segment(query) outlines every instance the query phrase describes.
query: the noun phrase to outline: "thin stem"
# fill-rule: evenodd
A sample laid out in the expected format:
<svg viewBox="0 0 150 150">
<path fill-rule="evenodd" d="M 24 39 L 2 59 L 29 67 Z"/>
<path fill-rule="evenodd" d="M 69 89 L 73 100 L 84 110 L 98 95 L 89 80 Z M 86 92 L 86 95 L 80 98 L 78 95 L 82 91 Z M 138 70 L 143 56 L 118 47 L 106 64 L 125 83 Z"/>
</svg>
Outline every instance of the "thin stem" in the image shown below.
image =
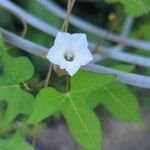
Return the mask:
<svg viewBox="0 0 150 150">
<path fill-rule="evenodd" d="M 67 8 L 67 12 L 66 16 L 64 20 L 64 22 L 62 26 L 62 29 L 60 30 L 67 32 L 68 31 L 69 17 L 71 10 L 71 4 L 72 6 L 71 0 L 68 0 Z"/>
<path fill-rule="evenodd" d="M 52 62 L 49 66 L 49 68 L 45 81 L 45 87 L 48 86 L 51 76 L 52 69 L 52 65 L 53 67 Z"/>
<path fill-rule="evenodd" d="M 73 6 L 74 6 L 75 0 L 68 0 L 67 9 L 67 13 L 65 17 L 63 25 L 61 30 L 65 32 L 67 32 L 68 31 L 69 19 Z"/>
<path fill-rule="evenodd" d="M 71 84 L 70 80 L 70 76 L 68 74 L 66 77 L 66 83 L 67 81 L 66 86 L 66 92 L 68 93 L 70 90 L 70 84 Z"/>
<path fill-rule="evenodd" d="M 52 62 L 49 66 L 48 72 L 45 80 L 45 87 L 47 87 L 49 83 L 51 77 L 52 67 Z M 38 134 L 39 124 L 38 122 L 35 126 L 35 131 L 33 136 L 33 140 L 32 143 L 33 147 L 35 147 L 36 141 Z"/>
<path fill-rule="evenodd" d="M 23 81 L 23 85 L 27 91 L 31 91 L 31 88 L 24 82 Z"/>
<path fill-rule="evenodd" d="M 33 137 L 32 144 L 33 147 L 35 147 L 36 143 L 37 136 L 38 136 L 39 125 L 38 122 L 35 126 Z"/>
</svg>

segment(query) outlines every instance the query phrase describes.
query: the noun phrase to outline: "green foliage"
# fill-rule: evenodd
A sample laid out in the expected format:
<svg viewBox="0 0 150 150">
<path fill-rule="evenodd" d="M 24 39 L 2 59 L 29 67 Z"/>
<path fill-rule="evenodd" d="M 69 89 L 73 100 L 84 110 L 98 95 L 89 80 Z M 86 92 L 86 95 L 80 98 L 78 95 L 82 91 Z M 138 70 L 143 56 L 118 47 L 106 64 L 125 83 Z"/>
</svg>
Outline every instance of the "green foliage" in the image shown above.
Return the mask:
<svg viewBox="0 0 150 150">
<path fill-rule="evenodd" d="M 134 122 L 138 123 L 142 121 L 139 111 L 138 103 L 136 98 L 128 88 L 127 86 L 119 82 L 114 81 L 115 77 L 114 75 L 106 75 L 91 73 L 84 71 L 79 71 L 76 75 L 71 78 L 71 88 L 69 92 L 65 93 L 61 93 L 55 89 L 50 87 L 43 88 L 39 93 L 36 93 L 41 87 L 33 87 L 37 96 L 35 102 L 33 95 L 23 89 L 22 83 L 28 80 L 33 76 L 34 70 L 30 61 L 24 57 L 13 57 L 8 54 L 0 36 L 0 102 L 1 103 L 7 106 L 2 109 L 0 107 L 0 133 L 4 135 L 9 135 L 11 133 L 5 134 L 7 130 L 12 124 L 16 117 L 21 114 L 30 116 L 29 117 L 26 125 L 38 123 L 44 119 L 53 115 L 56 113 L 61 113 L 66 120 L 70 133 L 81 146 L 88 150 L 101 150 L 102 131 L 99 119 L 92 110 L 99 105 L 103 105 L 113 116 L 122 121 Z M 114 24 L 111 22 L 111 30 L 120 31 L 122 24 L 122 9 L 120 10 L 116 7 L 109 10 L 97 0 L 79 0 L 83 2 L 87 2 L 84 6 L 86 5 L 95 10 L 96 15 L 98 11 L 95 9 L 97 8 L 101 10 L 95 20 L 89 12 L 84 14 L 84 11 L 77 8 L 76 14 L 88 21 L 107 27 L 109 23 L 107 19 L 107 15 L 117 9 L 116 19 L 114 19 Z M 62 20 L 44 8 L 34 0 L 27 0 L 25 4 L 20 1 L 25 9 L 29 12 L 48 23 L 53 25 L 56 27 L 60 27 Z M 104 0 L 111 3 L 121 2 L 124 6 L 125 10 L 128 15 L 139 16 L 148 13 L 150 10 L 150 0 Z M 32 146 L 28 144 L 20 132 L 16 132 L 13 136 L 7 139 L 0 139 L 0 150 L 33 150 Z M 37 30 L 31 27 L 30 26 L 27 35 L 28 39 L 48 47 L 53 43 L 53 38 Z M 37 69 L 42 74 L 38 74 L 38 81 L 35 83 L 40 82 L 40 78 L 42 78 L 47 70 L 48 63 L 44 60 L 42 60 L 37 57 L 32 55 L 31 57 Z M 133 36 L 145 39 L 150 40 L 149 31 L 149 23 L 133 31 Z M 121 64 L 113 66 L 110 60 L 106 61 L 110 67 L 128 72 L 132 72 L 135 67 L 132 65 L 123 65 Z M 2 25 L 10 29 L 10 22 L 12 29 L 18 29 L 14 21 L 11 16 L 5 17 L 2 20 Z M 95 43 L 108 44 L 107 41 L 103 41 L 94 35 L 87 33 L 89 39 Z M 70 31 L 83 32 L 82 30 L 75 28 L 71 26 Z M 2 16 L 6 13 L 0 11 L 0 16 Z M 113 64 L 117 64 L 119 62 L 112 60 Z M 114 30 L 112 26 L 117 26 Z M 143 54 L 147 56 L 147 51 Z M 93 6 L 92 2 L 96 2 Z M 99 20 L 98 18 L 104 18 Z M 90 5 L 87 3 L 91 2 Z"/>
<path fill-rule="evenodd" d="M 135 96 L 130 91 L 127 86 L 119 82 L 115 81 L 110 84 L 102 89 L 101 91 L 97 91 L 88 97 L 88 99 L 87 99 L 92 108 L 94 108 L 98 105 L 103 105 L 107 110 L 111 112 L 113 116 L 122 121 L 124 121 L 142 123 L 142 121 L 141 117 L 139 113 L 139 108 L 137 100 Z M 134 69 L 134 66 L 130 65 L 117 65 L 113 67 L 113 68 L 125 71 L 130 72 Z M 92 99 L 94 100 L 91 100 Z"/>
<path fill-rule="evenodd" d="M 91 73 L 84 71 L 79 71 L 76 75 L 71 78 L 71 90 L 67 93 L 61 93 L 52 88 L 48 87 L 41 90 L 41 92 L 37 95 L 36 100 L 34 104 L 33 111 L 30 117 L 29 116 L 28 124 L 35 123 L 40 121 L 47 117 L 48 117 L 57 112 L 59 112 L 63 114 L 67 122 L 70 131 L 72 135 L 76 140 L 77 142 L 88 150 L 99 150 L 100 148 L 101 134 L 101 130 L 99 122 L 97 118 L 87 102 L 86 103 L 86 98 L 93 92 L 96 90 L 100 89 L 107 85 L 113 81 L 115 77 L 114 75 L 102 75 Z"/>
<path fill-rule="evenodd" d="M 88 150 L 100 150 L 100 143 L 102 135 L 102 130 L 101 132 L 100 124 L 99 120 L 89 106 L 85 101 L 85 100 L 80 97 L 79 96 L 79 95 L 68 94 L 68 96 L 65 105 L 67 104 L 67 107 L 65 106 L 66 109 L 63 110 L 63 113 L 67 122 L 69 129 L 72 135 L 80 145 L 84 147 Z"/>
<path fill-rule="evenodd" d="M 31 146 L 27 143 L 22 135 L 18 132 L 16 132 L 11 138 L 4 140 L 5 139 L 0 139 L 0 150 L 33 150 L 32 146 Z"/>
<path fill-rule="evenodd" d="M 138 16 L 149 13 L 150 11 L 150 1 L 148 0 L 104 0 L 109 3 L 113 3 L 120 2 L 124 5 L 126 13 L 129 15 L 136 16 Z"/>
<path fill-rule="evenodd" d="M 14 118 L 20 114 L 24 114 L 27 115 L 31 112 L 32 108 L 32 104 L 34 99 L 32 95 L 29 93 L 25 91 L 20 88 L 20 83 L 21 83 L 31 78 L 34 72 L 34 71 L 33 67 L 31 63 L 27 58 L 23 57 L 18 57 L 16 58 L 9 56 L 3 43 L 2 37 L 0 37 L 0 61 L 2 64 L 2 75 L 0 75 L 0 101 L 4 101 L 7 103 L 7 107 L 5 111 L 3 113 L 2 119 L 0 125 L 0 131 L 4 130 L 11 122 Z"/>
<path fill-rule="evenodd" d="M 106 87 L 94 97 L 98 99 L 100 104 L 104 105 L 112 114 L 113 116 L 122 121 L 136 122 L 141 123 L 142 120 L 140 115 L 139 112 L 139 107 L 137 101 L 137 100 L 133 94 L 128 90 L 127 86 L 126 86 L 123 84 L 118 82 L 114 82 L 116 83 L 111 84 Z"/>
</svg>

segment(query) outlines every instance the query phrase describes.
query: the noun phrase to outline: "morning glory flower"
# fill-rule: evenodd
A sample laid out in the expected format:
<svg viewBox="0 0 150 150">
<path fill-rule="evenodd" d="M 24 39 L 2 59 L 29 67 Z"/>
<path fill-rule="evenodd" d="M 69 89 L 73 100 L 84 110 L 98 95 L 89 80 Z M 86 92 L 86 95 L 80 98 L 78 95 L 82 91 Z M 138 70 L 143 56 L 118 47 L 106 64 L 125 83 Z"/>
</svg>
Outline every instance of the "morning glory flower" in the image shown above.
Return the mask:
<svg viewBox="0 0 150 150">
<path fill-rule="evenodd" d="M 54 64 L 58 65 L 60 68 L 61 69 L 65 69 L 68 73 L 69 75 L 73 76 L 79 69 L 82 65 L 85 65 L 90 62 L 93 58 L 92 54 L 91 53 L 88 48 L 88 44 L 87 39 L 85 34 L 80 33 L 76 33 L 72 34 L 63 32 L 58 32 L 58 33 L 54 42 L 54 44 L 50 49 L 47 55 L 47 58 Z"/>
</svg>

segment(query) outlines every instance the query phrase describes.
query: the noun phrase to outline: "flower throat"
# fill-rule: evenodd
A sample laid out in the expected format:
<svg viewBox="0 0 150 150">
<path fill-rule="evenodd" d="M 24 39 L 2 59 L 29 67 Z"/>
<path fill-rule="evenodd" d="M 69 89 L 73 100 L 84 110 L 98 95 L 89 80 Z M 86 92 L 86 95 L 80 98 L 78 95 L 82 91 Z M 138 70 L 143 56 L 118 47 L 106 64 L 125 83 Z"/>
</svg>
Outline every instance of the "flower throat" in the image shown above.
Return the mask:
<svg viewBox="0 0 150 150">
<path fill-rule="evenodd" d="M 70 62 L 74 60 L 74 54 L 72 52 L 68 52 L 64 54 L 64 57 L 66 61 Z"/>
</svg>

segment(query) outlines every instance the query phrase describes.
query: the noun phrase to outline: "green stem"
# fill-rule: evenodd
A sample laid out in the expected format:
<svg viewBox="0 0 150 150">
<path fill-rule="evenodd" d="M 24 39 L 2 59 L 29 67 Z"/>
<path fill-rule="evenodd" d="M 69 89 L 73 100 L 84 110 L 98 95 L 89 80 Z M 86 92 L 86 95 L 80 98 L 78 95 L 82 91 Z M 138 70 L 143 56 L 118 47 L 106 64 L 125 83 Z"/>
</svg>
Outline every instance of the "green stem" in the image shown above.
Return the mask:
<svg viewBox="0 0 150 150">
<path fill-rule="evenodd" d="M 70 85 L 71 87 L 70 82 L 70 76 L 68 74 L 66 77 L 66 88 L 67 94 L 70 90 Z"/>
<path fill-rule="evenodd" d="M 33 137 L 32 144 L 33 147 L 35 147 L 36 143 L 37 136 L 38 136 L 39 125 L 38 122 L 35 126 Z"/>
</svg>

